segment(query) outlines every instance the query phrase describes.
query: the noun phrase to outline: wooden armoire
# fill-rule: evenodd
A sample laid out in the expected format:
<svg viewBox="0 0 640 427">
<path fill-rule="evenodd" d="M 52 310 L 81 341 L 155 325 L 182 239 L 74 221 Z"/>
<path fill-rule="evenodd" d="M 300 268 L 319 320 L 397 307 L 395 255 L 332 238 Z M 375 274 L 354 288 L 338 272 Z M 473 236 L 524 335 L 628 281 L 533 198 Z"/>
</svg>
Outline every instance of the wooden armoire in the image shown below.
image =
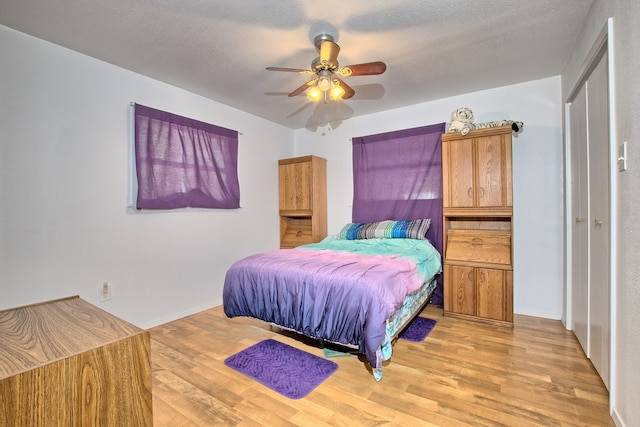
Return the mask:
<svg viewBox="0 0 640 427">
<path fill-rule="evenodd" d="M 444 311 L 446 315 L 509 326 L 513 326 L 513 213 L 512 190 L 512 126 L 502 126 L 471 131 L 466 136 L 459 133 L 446 133 L 442 138 L 443 199 L 443 253 Z"/>
<path fill-rule="evenodd" d="M 327 236 L 326 169 L 326 159 L 312 155 L 279 160 L 279 204 L 280 226 L 280 248 L 292 248 L 304 244 L 318 242 Z"/>
</svg>

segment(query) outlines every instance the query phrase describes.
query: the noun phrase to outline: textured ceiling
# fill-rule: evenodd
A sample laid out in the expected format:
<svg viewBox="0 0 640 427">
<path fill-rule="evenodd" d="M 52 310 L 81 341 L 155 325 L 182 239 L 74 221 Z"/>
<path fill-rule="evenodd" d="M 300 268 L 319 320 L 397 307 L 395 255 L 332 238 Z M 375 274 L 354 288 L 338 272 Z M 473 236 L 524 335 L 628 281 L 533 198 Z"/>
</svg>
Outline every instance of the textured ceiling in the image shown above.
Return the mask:
<svg viewBox="0 0 640 427">
<path fill-rule="evenodd" d="M 560 74 L 593 0 L 417 0 L 407 1 L 371 0 L 367 1 L 215 0 L 0 0 L 0 24 L 201 95 L 294 129 L 306 128 L 313 131 L 321 122 L 334 121 L 466 93 Z M 341 66 L 381 60 L 388 65 L 383 75 L 350 77 L 344 80 L 357 91 L 352 99 L 318 106 L 303 95 L 291 98 L 286 95 L 310 78 L 304 74 L 265 71 L 265 67 L 274 66 L 306 69 L 317 55 L 312 39 L 319 33 L 331 33 L 341 48 L 338 59 Z"/>
</svg>

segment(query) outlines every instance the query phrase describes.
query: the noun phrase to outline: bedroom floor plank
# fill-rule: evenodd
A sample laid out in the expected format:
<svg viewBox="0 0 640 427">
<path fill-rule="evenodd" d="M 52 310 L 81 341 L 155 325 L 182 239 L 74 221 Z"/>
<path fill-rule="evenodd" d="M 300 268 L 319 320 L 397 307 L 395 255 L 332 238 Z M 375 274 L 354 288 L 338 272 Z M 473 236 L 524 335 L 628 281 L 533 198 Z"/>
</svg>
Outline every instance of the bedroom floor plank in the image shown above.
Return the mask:
<svg viewBox="0 0 640 427">
<path fill-rule="evenodd" d="M 272 338 L 324 358 L 323 350 L 316 342 L 274 327 L 256 319 L 240 318 L 228 319 L 220 306 L 151 329 L 154 425 L 171 427 L 197 425 L 272 426 L 343 426 L 405 425 L 420 426 L 614 426 L 608 412 L 608 393 L 590 362 L 584 355 L 573 333 L 565 330 L 559 321 L 516 315 L 513 329 L 477 323 L 443 316 L 441 309 L 429 305 L 421 315 L 438 321 L 432 333 L 421 343 L 399 340 L 395 343 L 392 359 L 383 366 L 383 379 L 376 383 L 362 356 L 331 358 L 340 368 L 305 398 L 291 400 L 232 370 L 223 363 L 225 358 L 264 339 Z"/>
</svg>

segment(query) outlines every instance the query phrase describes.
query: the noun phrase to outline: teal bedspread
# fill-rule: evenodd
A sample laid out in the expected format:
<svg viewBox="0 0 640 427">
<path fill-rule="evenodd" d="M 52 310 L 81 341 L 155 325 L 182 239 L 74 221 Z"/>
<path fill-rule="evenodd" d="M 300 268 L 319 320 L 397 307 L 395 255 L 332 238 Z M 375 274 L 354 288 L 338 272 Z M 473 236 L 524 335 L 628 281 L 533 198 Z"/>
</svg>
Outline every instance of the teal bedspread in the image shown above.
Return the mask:
<svg viewBox="0 0 640 427">
<path fill-rule="evenodd" d="M 378 255 L 395 256 L 412 260 L 417 266 L 418 274 L 425 283 L 435 275 L 441 272 L 441 258 L 439 253 L 431 244 L 428 240 L 379 238 L 356 240 L 348 240 L 340 239 L 335 235 L 330 235 L 320 242 L 300 246 L 297 248 L 320 250 L 329 250 L 356 253 L 364 255 Z"/>
</svg>

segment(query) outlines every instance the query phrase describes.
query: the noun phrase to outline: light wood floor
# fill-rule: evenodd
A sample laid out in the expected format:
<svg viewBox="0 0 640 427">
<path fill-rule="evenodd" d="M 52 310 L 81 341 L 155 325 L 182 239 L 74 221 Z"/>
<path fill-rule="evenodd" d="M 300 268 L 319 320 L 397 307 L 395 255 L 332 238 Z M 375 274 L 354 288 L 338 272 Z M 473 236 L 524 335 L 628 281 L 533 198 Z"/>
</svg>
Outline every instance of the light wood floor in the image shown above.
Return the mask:
<svg viewBox="0 0 640 427">
<path fill-rule="evenodd" d="M 222 363 L 225 358 L 266 338 L 273 338 L 322 357 L 324 353 L 316 344 L 288 333 L 282 333 L 257 320 L 244 318 L 228 319 L 218 307 L 151 329 L 152 353 L 154 425 L 167 427 L 223 425 L 260 426 L 519 426 L 614 426 L 608 414 L 608 393 L 571 332 L 565 330 L 560 322 L 524 316 L 516 316 L 514 329 L 486 325 L 442 316 L 442 310 L 428 306 L 421 315 L 437 320 L 438 324 L 425 341 L 418 343 L 400 340 L 395 343 L 392 359 L 384 366 L 382 381 L 376 382 L 364 362 L 355 356 L 331 359 L 340 365 L 338 371 L 303 399 L 291 400 L 232 370 Z"/>
</svg>

